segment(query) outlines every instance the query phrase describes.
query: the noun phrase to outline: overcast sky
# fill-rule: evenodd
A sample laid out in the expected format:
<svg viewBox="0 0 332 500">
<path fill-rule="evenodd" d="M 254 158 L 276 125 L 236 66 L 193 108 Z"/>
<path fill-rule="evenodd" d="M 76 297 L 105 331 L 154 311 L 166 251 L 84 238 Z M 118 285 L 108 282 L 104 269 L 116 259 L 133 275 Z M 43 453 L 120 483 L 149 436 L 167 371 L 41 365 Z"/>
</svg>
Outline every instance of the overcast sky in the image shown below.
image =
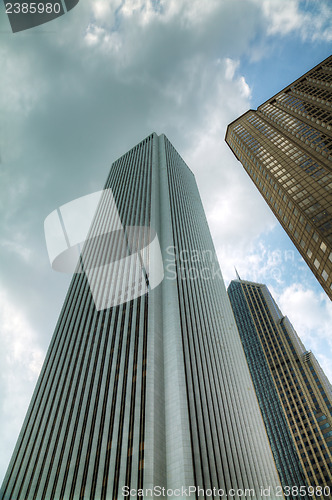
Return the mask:
<svg viewBox="0 0 332 500">
<path fill-rule="evenodd" d="M 331 304 L 241 166 L 224 142 L 226 125 L 250 108 L 254 108 L 330 55 L 332 38 L 332 6 L 329 0 L 112 0 L 82 0 L 70 13 L 42 26 L 16 34 L 11 33 L 9 22 L 0 3 L 0 205 L 1 209 L 0 230 L 0 343 L 0 481 L 4 475 L 28 405 L 70 280 L 69 276 L 51 271 L 43 231 L 44 218 L 58 206 L 103 187 L 111 163 L 152 132 L 165 133 L 196 176 L 226 283 L 234 279 L 234 265 L 243 279 L 267 283 L 284 314 L 288 316 L 308 349 L 312 350 L 332 380 Z"/>
</svg>

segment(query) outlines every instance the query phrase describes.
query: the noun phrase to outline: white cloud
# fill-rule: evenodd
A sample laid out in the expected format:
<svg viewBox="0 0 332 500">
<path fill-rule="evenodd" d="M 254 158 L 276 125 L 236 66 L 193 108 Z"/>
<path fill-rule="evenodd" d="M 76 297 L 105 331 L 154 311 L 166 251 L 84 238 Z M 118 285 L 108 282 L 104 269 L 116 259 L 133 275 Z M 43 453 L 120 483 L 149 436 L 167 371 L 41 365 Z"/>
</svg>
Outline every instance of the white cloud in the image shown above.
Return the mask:
<svg viewBox="0 0 332 500">
<path fill-rule="evenodd" d="M 122 48 L 121 59 L 125 59 L 127 65 L 135 63 L 140 64 L 147 56 L 159 54 L 159 58 L 163 59 L 164 55 L 176 44 L 173 60 L 175 64 L 190 48 L 202 52 L 215 51 L 218 46 L 223 54 L 225 45 L 229 46 L 229 39 L 233 36 L 233 46 L 247 48 L 251 38 L 259 10 L 255 4 L 250 2 L 246 3 L 236 4 L 231 0 L 201 2 L 201 0 L 163 0 L 156 2 L 149 0 L 126 0 L 122 2 L 106 0 L 103 2 L 89 2 L 90 14 L 86 29 L 85 42 L 91 46 L 109 35 L 112 41 L 116 32 L 118 41 Z M 162 45 L 159 43 L 162 37 Z"/>
<path fill-rule="evenodd" d="M 320 318 L 320 326 L 316 334 L 327 338 L 332 341 L 330 329 L 332 322 L 332 305 L 327 296 L 323 292 L 319 295 L 315 294 L 311 289 L 305 289 L 302 284 L 295 283 L 285 289 L 279 299 L 281 308 L 285 305 L 290 312 L 288 314 L 292 316 L 292 321 L 300 326 L 305 336 L 315 328 L 317 329 L 317 318 Z"/>
<path fill-rule="evenodd" d="M 225 72 L 225 76 L 226 80 L 228 80 L 232 81 L 234 77 L 235 71 L 238 69 L 240 62 L 239 60 L 233 60 L 230 58 L 225 58 L 225 65 L 226 67 Z"/>
<path fill-rule="evenodd" d="M 286 9 L 284 0 L 252 0 L 261 7 L 267 22 L 267 33 L 273 35 L 278 34 L 285 35 L 292 32 L 298 32 L 303 39 L 332 41 L 332 28 L 331 24 L 332 16 L 332 11 L 331 4 L 320 0 L 313 0 L 307 3 L 308 10 L 302 9 L 303 3 L 299 0 L 288 0 Z"/>
<path fill-rule="evenodd" d="M 95 45 L 99 42 L 104 38 L 106 34 L 106 30 L 93 24 L 89 24 L 89 25 L 86 31 L 85 38 L 86 41 L 88 45 Z"/>
<path fill-rule="evenodd" d="M 288 0 L 287 4 L 287 8 L 285 8 L 285 1 L 266 0 L 260 2 L 265 16 L 268 21 L 268 33 L 272 34 L 279 33 L 284 34 L 297 29 L 301 26 L 302 17 L 299 11 L 299 4 L 298 0 Z"/>
<path fill-rule="evenodd" d="M 221 239 L 216 241 L 216 248 L 220 264 L 225 281 L 228 287 L 229 282 L 236 278 L 235 273 L 235 267 L 241 278 L 245 280 L 260 283 L 282 287 L 285 285 L 285 279 L 287 275 L 287 268 L 284 257 L 283 251 L 279 248 L 269 248 L 257 235 L 253 230 L 251 235 L 249 230 L 243 225 L 241 228 L 243 234 L 231 245 L 226 238 L 226 245 Z M 273 226 L 269 227 L 267 221 L 265 221 L 266 232 L 265 237 Z M 262 227 L 264 223 L 264 218 L 261 223 Z"/>
<path fill-rule="evenodd" d="M 138 22 L 142 25 L 146 25 L 156 19 L 162 22 L 169 22 L 178 19 L 183 24 L 187 26 L 196 26 L 202 24 L 220 8 L 220 3 L 216 0 L 209 0 L 209 2 L 203 2 L 200 0 L 162 0 L 158 2 L 154 2 L 151 0 L 125 0 L 122 4 L 120 11 L 125 17 L 131 17 L 135 15 Z M 228 0 L 222 2 L 226 4 L 230 2 Z"/>
<path fill-rule="evenodd" d="M 160 17 L 160 12 L 154 8 L 153 3 L 149 0 L 146 1 L 142 0 L 125 0 L 122 5 L 121 12 L 124 17 L 130 17 L 135 16 L 136 20 L 141 26 L 145 26 L 158 17 Z"/>
<path fill-rule="evenodd" d="M 0 94 L 0 105 L 2 112 L 16 114 L 21 119 L 25 119 L 34 107 L 43 96 L 45 92 L 45 86 L 42 78 L 39 78 L 38 72 L 34 72 L 34 65 L 37 61 L 32 57 L 28 62 L 25 58 L 19 51 L 11 53 L 10 58 L 4 47 L 0 49 L 0 63 L 2 70 L 1 85 L 5 91 Z"/>
<path fill-rule="evenodd" d="M 0 240 L 0 246 L 1 246 L 7 249 L 8 251 L 16 253 L 19 256 L 26 262 L 30 260 L 31 254 L 31 249 L 20 242 L 12 240 L 2 239 L 4 240 Z"/>
<path fill-rule="evenodd" d="M 239 79 L 238 84 L 240 92 L 240 94 L 246 98 L 249 98 L 251 95 L 251 90 L 244 77 L 242 75 Z"/>
<path fill-rule="evenodd" d="M 91 8 L 94 18 L 99 21 L 103 23 L 110 24 L 114 22 L 114 13 L 119 6 L 121 5 L 121 1 L 117 1 L 111 0 L 113 1 L 101 0 L 96 0 L 91 3 Z"/>
<path fill-rule="evenodd" d="M 10 299 L 3 290 L 0 290 L 0 342 L 1 346 L 0 359 L 1 371 L 0 375 L 1 405 L 1 416 L 0 437 L 2 452 L 0 458 L 1 476 L 7 466 L 22 424 L 25 413 L 29 404 L 37 377 L 40 371 L 45 354 L 38 344 L 37 335 L 18 307 L 13 305 Z"/>
<path fill-rule="evenodd" d="M 332 317 L 332 304 L 324 292 L 317 294 L 311 289 L 305 288 L 302 284 L 294 283 L 286 288 L 279 296 L 275 298 L 283 313 L 288 316 L 294 327 L 307 349 L 311 349 L 321 363 L 324 370 L 332 382 L 332 376 L 331 359 L 329 359 L 321 353 L 327 352 L 332 350 L 332 337 L 331 333 Z"/>
<path fill-rule="evenodd" d="M 297 33 L 302 39 L 330 41 L 332 37 L 331 21 L 332 17 L 332 8 L 328 2 L 319 0 L 312 0 L 310 4 L 303 5 L 302 0 L 288 0 L 286 9 L 284 0 L 250 0 L 246 2 L 236 3 L 230 0 L 201 2 L 201 0 L 161 0 L 157 3 L 150 0 L 100 0 L 88 3 L 86 9 L 90 9 L 90 18 L 85 39 L 88 44 L 92 45 L 97 40 L 97 35 L 107 37 L 107 31 L 112 41 L 115 32 L 118 36 L 118 42 L 127 49 L 135 37 L 137 42 L 140 32 L 143 40 L 147 36 L 142 30 L 158 28 L 162 30 L 166 26 L 178 29 L 191 38 L 191 33 L 195 33 L 198 42 L 203 40 L 203 48 L 209 38 L 218 43 L 214 31 L 214 24 L 218 19 L 219 27 L 219 38 L 228 40 L 232 36 L 234 46 L 242 46 L 245 50 L 245 44 L 250 44 L 252 48 L 251 55 L 252 60 L 264 57 L 265 52 L 262 45 L 250 43 L 253 31 L 259 27 L 262 32 L 268 35 L 279 35 L 284 36 L 290 33 Z M 184 47 L 179 46 L 179 52 Z"/>
<path fill-rule="evenodd" d="M 180 16 L 180 18 L 185 24 L 189 24 L 195 26 L 206 23 L 207 19 L 214 15 L 214 14 L 220 7 L 220 2 L 217 0 L 211 0 L 208 2 L 203 2 L 200 0 L 181 0 L 183 1 L 172 0 L 169 2 L 169 6 L 167 8 L 168 0 L 163 0 L 162 4 L 165 9 L 166 6 L 166 11 L 165 13 L 168 18 L 177 16 L 176 17 Z M 228 1 L 223 0 L 224 5 L 228 3 Z"/>
</svg>

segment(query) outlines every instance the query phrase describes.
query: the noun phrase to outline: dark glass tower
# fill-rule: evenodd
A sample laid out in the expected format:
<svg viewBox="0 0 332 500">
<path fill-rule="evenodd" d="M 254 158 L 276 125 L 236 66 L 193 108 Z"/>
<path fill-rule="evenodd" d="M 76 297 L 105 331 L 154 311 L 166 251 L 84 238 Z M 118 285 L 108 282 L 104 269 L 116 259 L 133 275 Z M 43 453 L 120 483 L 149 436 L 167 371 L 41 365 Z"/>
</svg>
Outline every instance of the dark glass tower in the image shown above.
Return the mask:
<svg viewBox="0 0 332 500">
<path fill-rule="evenodd" d="M 226 141 L 253 181 L 275 215 L 330 298 L 332 298 L 332 116 L 331 108 L 332 92 L 332 55 L 321 63 L 260 106 L 256 111 L 250 110 L 230 124 L 227 129 Z"/>
<path fill-rule="evenodd" d="M 265 285 L 250 282 L 239 279 L 230 283 L 228 293 L 256 391 L 279 474 L 283 485 L 308 485 L 325 489 L 326 495 L 313 495 L 313 498 L 332 498 L 332 387 L 312 353 L 306 350 L 289 321 L 280 311 Z"/>
<path fill-rule="evenodd" d="M 100 203 L 82 259 L 86 271 L 74 275 L 29 408 L 1 490 L 1 499 L 33 500 L 116 499 L 125 497 L 123 487 L 152 490 L 154 486 L 176 489 L 198 486 L 206 490 L 214 487 L 226 490 L 215 494 L 215 498 L 226 498 L 227 490 L 253 488 L 257 498 L 261 498 L 261 487 L 271 487 L 272 494 L 279 480 L 243 350 L 216 257 L 194 176 L 166 137 L 152 134 L 113 164 L 105 188 L 111 191 L 125 236 L 121 239 L 105 236 L 114 213 L 107 196 Z M 157 234 L 161 249 L 164 278 L 158 286 L 152 286 L 154 271 L 142 257 L 123 263 L 122 276 L 140 271 L 145 292 L 133 296 L 125 280 L 115 291 L 123 297 L 115 306 L 102 308 L 112 280 L 118 285 L 119 280 L 101 273 L 102 265 L 112 256 L 112 262 L 120 262 L 124 254 L 123 246 L 130 246 L 138 234 L 147 239 L 135 247 L 150 249 L 148 235 L 154 230 Z M 191 491 L 191 498 L 209 498 L 207 494 Z M 241 493 L 232 496 L 236 499 L 244 498 Z"/>
</svg>

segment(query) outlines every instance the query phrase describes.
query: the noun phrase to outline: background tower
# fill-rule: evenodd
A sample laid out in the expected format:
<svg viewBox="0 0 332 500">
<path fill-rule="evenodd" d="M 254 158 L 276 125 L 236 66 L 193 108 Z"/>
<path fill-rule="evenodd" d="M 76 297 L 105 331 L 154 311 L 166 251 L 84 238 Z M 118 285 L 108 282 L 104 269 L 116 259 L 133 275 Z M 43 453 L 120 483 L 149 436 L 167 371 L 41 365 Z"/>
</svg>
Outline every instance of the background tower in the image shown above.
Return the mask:
<svg viewBox="0 0 332 500">
<path fill-rule="evenodd" d="M 154 228 L 161 246 L 165 276 L 161 284 L 153 289 L 146 274 L 147 293 L 113 307 L 97 310 L 90 287 L 92 281 L 99 294 L 109 293 L 99 267 L 90 266 L 89 277 L 84 272 L 74 275 L 10 464 L 1 489 L 2 499 L 122 499 L 122 487 L 149 488 L 159 485 L 173 489 L 195 485 L 205 488 L 254 488 L 259 499 L 261 486 L 273 488 L 280 484 L 243 350 L 216 257 L 194 176 L 166 137 L 152 134 L 113 164 L 105 188 L 111 190 L 124 230 L 135 227 Z M 106 196 L 100 203 L 90 235 L 94 245 L 87 244 L 85 250 L 88 259 L 100 261 L 117 251 L 122 255 L 122 249 L 114 250 L 111 239 L 93 240 L 93 236 L 107 228 L 111 214 Z M 132 268 L 127 268 L 128 273 L 136 273 Z"/>
<path fill-rule="evenodd" d="M 265 285 L 250 282 L 238 279 L 231 282 L 228 289 L 229 296 L 256 391 L 282 483 L 290 485 L 290 480 L 298 480 L 295 484 L 316 486 L 327 487 L 325 498 L 331 498 L 332 482 L 332 387 L 313 354 L 306 350 L 287 317 L 283 316 Z M 294 452 L 296 448 L 297 458 Z"/>
<path fill-rule="evenodd" d="M 331 109 L 332 87 L 332 55 L 314 68 L 260 106 L 256 111 L 250 110 L 229 125 L 226 134 L 226 141 L 253 181 L 277 218 L 330 298 L 332 298 L 332 117 Z"/>
</svg>

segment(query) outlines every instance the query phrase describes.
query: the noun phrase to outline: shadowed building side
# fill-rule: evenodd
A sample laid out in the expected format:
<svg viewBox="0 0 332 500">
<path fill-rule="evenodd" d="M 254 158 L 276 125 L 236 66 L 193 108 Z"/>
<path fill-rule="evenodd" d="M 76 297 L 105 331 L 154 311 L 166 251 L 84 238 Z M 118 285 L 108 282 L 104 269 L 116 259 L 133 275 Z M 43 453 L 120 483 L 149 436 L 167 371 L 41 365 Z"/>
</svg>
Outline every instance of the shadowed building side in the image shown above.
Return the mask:
<svg viewBox="0 0 332 500">
<path fill-rule="evenodd" d="M 228 288 L 228 293 L 256 391 L 279 474 L 283 485 L 310 486 L 316 488 L 316 496 L 310 494 L 313 490 L 307 489 L 308 497 L 319 498 L 332 498 L 332 387 L 312 353 L 307 351 L 287 318 L 283 316 L 265 285 L 238 279 L 231 282 Z"/>
</svg>

